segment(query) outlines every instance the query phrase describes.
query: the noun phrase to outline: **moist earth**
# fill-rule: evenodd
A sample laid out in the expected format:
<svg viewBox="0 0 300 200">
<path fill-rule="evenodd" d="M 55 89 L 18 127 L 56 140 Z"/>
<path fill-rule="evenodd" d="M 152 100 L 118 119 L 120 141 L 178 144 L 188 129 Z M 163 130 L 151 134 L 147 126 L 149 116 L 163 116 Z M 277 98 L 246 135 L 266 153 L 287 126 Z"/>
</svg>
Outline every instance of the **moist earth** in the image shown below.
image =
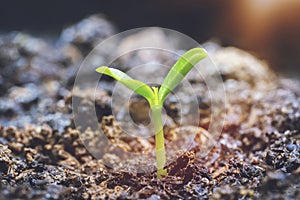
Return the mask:
<svg viewBox="0 0 300 200">
<path fill-rule="evenodd" d="M 200 122 L 191 147 L 174 158 L 166 167 L 169 175 L 160 180 L 156 178 L 155 169 L 142 173 L 132 170 L 113 169 L 105 165 L 103 161 L 118 163 L 123 159 L 117 154 L 117 148 L 129 152 L 151 152 L 155 150 L 154 138 L 142 139 L 134 137 L 124 136 L 121 124 L 112 114 L 111 101 L 115 82 L 107 77 L 101 78 L 101 87 L 95 92 L 94 88 L 72 89 L 78 67 L 86 55 L 100 42 L 116 33 L 116 28 L 101 15 L 93 15 L 63 30 L 56 42 L 52 43 L 45 39 L 35 37 L 18 31 L 0 35 L 0 199 L 170 199 L 300 199 L 300 103 L 300 85 L 298 81 L 276 75 L 265 62 L 259 60 L 249 53 L 233 47 L 221 47 L 212 41 L 203 44 L 210 54 L 212 59 L 219 68 L 226 92 L 226 102 L 225 111 L 221 117 L 225 118 L 222 133 L 207 156 L 201 157 L 197 154 L 205 145 L 205 137 L 209 134 L 208 130 L 212 106 L 209 93 L 204 80 L 190 75 L 188 79 L 195 89 L 199 105 Z M 171 96 L 166 100 L 165 107 L 167 122 L 164 127 L 166 142 L 176 141 L 178 146 L 188 139 L 188 130 L 196 127 L 180 127 L 178 122 L 179 112 L 176 99 Z M 98 149 L 101 139 L 99 131 L 88 129 L 76 129 L 72 112 L 72 103 L 74 99 L 80 106 L 79 113 L 89 112 L 90 105 L 94 105 L 100 128 L 112 144 L 109 150 Z M 142 124 L 149 119 L 138 110 L 148 113 L 148 105 L 141 98 L 134 96 L 128 107 L 135 121 Z M 103 158 L 97 159 L 84 147 L 87 143 L 97 151 L 103 151 Z M 171 56 L 155 54 L 155 58 L 166 63 L 173 63 L 177 60 Z M 126 63 L 137 63 L 145 56 L 137 54 L 125 57 Z M 159 42 L 164 43 L 170 42 L 159 30 L 155 30 Z M 136 41 L 148 36 L 146 33 L 136 35 Z M 119 69 L 126 70 L 126 66 L 122 67 L 123 59 L 117 62 Z M 129 40 L 125 40 L 121 47 L 126 46 Z M 139 164 L 137 159 L 130 164 Z M 212 76 L 217 72 L 211 71 Z"/>
</svg>

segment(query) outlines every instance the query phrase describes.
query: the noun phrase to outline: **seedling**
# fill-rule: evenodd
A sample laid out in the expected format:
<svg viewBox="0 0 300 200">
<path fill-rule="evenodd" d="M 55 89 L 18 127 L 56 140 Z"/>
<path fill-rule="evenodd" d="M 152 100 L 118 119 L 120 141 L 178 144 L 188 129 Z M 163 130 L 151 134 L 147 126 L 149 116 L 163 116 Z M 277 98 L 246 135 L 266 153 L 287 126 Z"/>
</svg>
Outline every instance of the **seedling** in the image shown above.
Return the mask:
<svg viewBox="0 0 300 200">
<path fill-rule="evenodd" d="M 195 48 L 188 51 L 182 55 L 171 69 L 164 80 L 160 88 L 156 87 L 150 87 L 146 84 L 138 80 L 133 79 L 126 74 L 121 71 L 114 68 L 110 68 L 105 66 L 100 67 L 95 70 L 98 72 L 110 76 L 124 85 L 138 94 L 142 96 L 149 102 L 152 113 L 152 117 L 154 126 L 155 133 L 156 155 L 157 177 L 160 179 L 168 173 L 164 168 L 166 163 L 166 155 L 164 143 L 164 137 L 162 119 L 161 114 L 164 102 L 167 96 L 182 80 L 187 74 L 196 64 L 207 56 L 207 54 L 205 50 L 201 48 Z"/>
</svg>

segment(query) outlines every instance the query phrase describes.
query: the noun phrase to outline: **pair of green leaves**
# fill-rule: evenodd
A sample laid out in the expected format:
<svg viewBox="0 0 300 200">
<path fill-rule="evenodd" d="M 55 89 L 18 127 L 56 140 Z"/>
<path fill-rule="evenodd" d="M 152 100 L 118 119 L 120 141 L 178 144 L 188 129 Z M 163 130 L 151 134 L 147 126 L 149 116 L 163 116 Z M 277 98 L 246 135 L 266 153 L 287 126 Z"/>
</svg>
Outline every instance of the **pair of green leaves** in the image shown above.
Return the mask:
<svg viewBox="0 0 300 200">
<path fill-rule="evenodd" d="M 153 90 L 146 84 L 138 80 L 133 79 L 123 72 L 117 69 L 104 66 L 97 68 L 96 71 L 103 74 L 110 76 L 138 94 L 146 98 L 149 103 L 151 107 L 155 105 L 161 105 L 162 107 L 164 101 L 167 96 L 182 80 L 186 75 L 196 64 L 207 56 L 207 54 L 205 50 L 201 48 L 195 48 L 188 51 L 182 55 L 171 69 L 164 80 L 157 93 L 157 88 L 153 88 Z"/>
</svg>

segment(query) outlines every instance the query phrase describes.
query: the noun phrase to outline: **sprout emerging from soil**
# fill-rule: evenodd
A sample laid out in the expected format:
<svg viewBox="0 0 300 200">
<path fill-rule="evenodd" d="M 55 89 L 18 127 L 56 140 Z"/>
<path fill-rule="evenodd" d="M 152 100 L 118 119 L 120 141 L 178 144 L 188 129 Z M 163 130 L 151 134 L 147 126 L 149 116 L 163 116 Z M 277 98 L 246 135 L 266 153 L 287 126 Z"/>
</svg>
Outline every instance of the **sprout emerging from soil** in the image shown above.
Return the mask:
<svg viewBox="0 0 300 200">
<path fill-rule="evenodd" d="M 188 51 L 182 55 L 171 69 L 164 80 L 160 88 L 156 87 L 150 87 L 144 83 L 140 81 L 133 79 L 126 74 L 121 71 L 116 69 L 103 66 L 96 69 L 97 72 L 110 76 L 138 94 L 142 96 L 149 102 L 152 113 L 152 117 L 154 125 L 155 135 L 156 151 L 156 155 L 157 177 L 160 179 L 168 173 L 164 168 L 166 163 L 166 155 L 164 143 L 164 137 L 162 119 L 161 114 L 164 102 L 167 96 L 182 80 L 186 75 L 196 64 L 207 56 L 207 54 L 205 50 L 201 48 L 195 48 Z"/>
</svg>

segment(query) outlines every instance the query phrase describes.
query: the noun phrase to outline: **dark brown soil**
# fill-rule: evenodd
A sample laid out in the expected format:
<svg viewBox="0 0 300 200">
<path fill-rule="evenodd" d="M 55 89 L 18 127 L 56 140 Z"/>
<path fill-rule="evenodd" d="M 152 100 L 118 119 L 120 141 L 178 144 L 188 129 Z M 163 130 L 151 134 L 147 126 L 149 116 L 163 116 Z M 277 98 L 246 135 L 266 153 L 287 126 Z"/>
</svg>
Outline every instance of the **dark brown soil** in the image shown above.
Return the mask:
<svg viewBox="0 0 300 200">
<path fill-rule="evenodd" d="M 190 80 L 199 93 L 200 130 L 195 139 L 195 145 L 166 167 L 170 175 L 161 180 L 157 180 L 155 170 L 148 173 L 138 173 L 111 169 L 105 166 L 102 161 L 94 158 L 85 148 L 74 125 L 71 105 L 72 97 L 83 106 L 92 103 L 93 90 L 86 89 L 79 92 L 71 92 L 77 68 L 85 55 L 100 41 L 114 33 L 114 26 L 100 17 L 94 16 L 64 30 L 56 46 L 23 33 L 11 33 L 0 36 L 0 193 L 0 199 L 180 199 L 300 199 L 300 102 L 300 84 L 295 80 L 285 79 L 277 76 L 266 65 L 247 53 L 234 48 L 223 48 L 206 44 L 215 62 L 220 68 L 227 94 L 226 119 L 222 133 L 214 147 L 205 158 L 196 155 L 204 145 L 202 138 L 208 126 L 210 109 L 209 94 L 206 90 L 203 80 Z M 110 104 L 111 94 L 114 83 L 109 79 L 103 79 L 103 90 L 97 91 L 95 105 L 100 126 L 108 138 L 118 144 L 118 148 L 133 152 L 155 149 L 153 137 L 142 142 L 135 138 L 128 138 L 120 136 L 122 132 L 118 122 L 112 115 Z M 166 141 L 176 140 L 176 132 L 186 130 L 177 127 L 176 119 L 178 115 L 174 101 L 168 100 L 165 106 L 167 114 L 174 120 L 165 126 Z M 97 132 L 85 130 L 84 135 L 87 140 L 95 145 L 102 141 L 92 140 L 97 137 Z M 132 98 L 131 114 L 134 115 L 136 104 L 142 104 L 138 98 Z M 106 155 L 105 159 L 119 159 L 113 148 Z M 137 120 L 146 120 L 141 116 L 135 116 Z M 88 27 L 89 31 L 79 31 Z"/>
</svg>

